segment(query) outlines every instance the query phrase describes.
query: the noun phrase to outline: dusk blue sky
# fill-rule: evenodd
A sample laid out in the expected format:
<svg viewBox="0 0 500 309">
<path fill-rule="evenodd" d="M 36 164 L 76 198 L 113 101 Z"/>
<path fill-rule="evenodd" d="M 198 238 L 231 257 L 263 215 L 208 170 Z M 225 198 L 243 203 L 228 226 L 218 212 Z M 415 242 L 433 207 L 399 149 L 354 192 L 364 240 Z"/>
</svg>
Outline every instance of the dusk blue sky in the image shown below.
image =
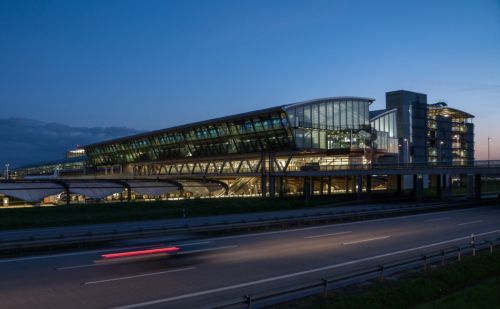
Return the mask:
<svg viewBox="0 0 500 309">
<path fill-rule="evenodd" d="M 150 1 L 0 1 L 0 93 L 1 117 L 18 116 L 78 126 L 126 126 L 144 130 L 157 129 L 194 121 L 320 97 L 350 95 L 376 98 L 374 109 L 385 107 L 385 91 L 404 89 L 427 93 L 429 102 L 444 100 L 451 105 L 476 115 L 477 157 L 484 158 L 488 133 L 493 137 L 492 154 L 500 160 L 500 0 L 457 1 L 383 1 Z"/>
</svg>

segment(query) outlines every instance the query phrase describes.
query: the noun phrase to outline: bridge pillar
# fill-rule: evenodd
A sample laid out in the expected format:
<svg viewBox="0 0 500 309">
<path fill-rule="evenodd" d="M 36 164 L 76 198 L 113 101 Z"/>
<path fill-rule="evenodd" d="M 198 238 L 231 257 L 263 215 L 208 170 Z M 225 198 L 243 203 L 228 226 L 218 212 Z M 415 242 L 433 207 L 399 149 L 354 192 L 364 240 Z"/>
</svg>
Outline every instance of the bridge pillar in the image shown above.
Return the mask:
<svg viewBox="0 0 500 309">
<path fill-rule="evenodd" d="M 306 176 L 305 178 L 304 176 L 303 189 L 303 194 L 305 199 L 308 200 L 311 198 L 312 194 L 311 190 L 312 184 L 312 177 Z"/>
<path fill-rule="evenodd" d="M 66 205 L 70 205 L 71 198 L 70 194 L 69 185 L 66 184 L 64 187 L 66 196 Z"/>
<path fill-rule="evenodd" d="M 363 176 L 361 175 L 357 175 L 359 176 L 356 176 L 357 181 L 356 184 L 357 199 L 362 199 L 363 197 Z"/>
<path fill-rule="evenodd" d="M 417 201 L 421 201 L 423 198 L 423 177 L 421 174 L 417 174 L 413 176 L 413 184 L 414 188 L 413 189 L 415 198 Z"/>
<path fill-rule="evenodd" d="M 474 175 L 472 174 L 468 174 L 466 179 L 467 197 L 468 200 L 474 199 Z"/>
<path fill-rule="evenodd" d="M 403 179 L 402 175 L 397 175 L 397 179 L 396 182 L 397 180 L 396 191 L 397 195 L 401 195 L 402 193 L 402 177 Z"/>
<path fill-rule="evenodd" d="M 477 199 L 481 199 L 482 197 L 482 187 L 481 180 L 482 182 L 481 175 L 482 174 L 477 174 L 473 177 L 475 178 L 474 185 L 475 198 Z"/>
<path fill-rule="evenodd" d="M 269 195 L 271 198 L 275 198 L 275 176 L 270 176 L 269 179 Z"/>
<path fill-rule="evenodd" d="M 127 201 L 130 202 L 132 198 L 132 191 L 129 185 L 127 188 Z"/>
<path fill-rule="evenodd" d="M 278 181 L 279 181 L 278 188 L 278 193 L 279 197 L 284 197 L 284 178 L 283 176 L 279 176 Z"/>
<path fill-rule="evenodd" d="M 328 195 L 331 195 L 332 193 L 332 177 L 330 176 L 328 176 Z"/>
<path fill-rule="evenodd" d="M 267 177 L 264 173 L 261 177 L 261 193 L 262 197 L 266 197 L 267 195 Z"/>
<path fill-rule="evenodd" d="M 351 193 L 355 194 L 357 191 L 357 178 L 356 176 L 352 176 L 351 178 L 350 176 L 351 184 Z"/>
<path fill-rule="evenodd" d="M 348 176 L 345 176 L 344 180 L 345 186 L 345 193 L 348 194 L 349 192 L 349 180 Z"/>
<path fill-rule="evenodd" d="M 366 192 L 369 197 L 372 191 L 372 179 L 371 175 L 367 175 L 366 178 Z"/>
<path fill-rule="evenodd" d="M 324 181 L 324 177 L 320 177 L 320 195 L 323 195 Z"/>
<path fill-rule="evenodd" d="M 439 197 L 442 197 L 442 183 L 441 178 L 442 180 L 442 175 L 440 174 L 436 175 L 433 175 L 435 180 L 436 195 Z"/>
</svg>

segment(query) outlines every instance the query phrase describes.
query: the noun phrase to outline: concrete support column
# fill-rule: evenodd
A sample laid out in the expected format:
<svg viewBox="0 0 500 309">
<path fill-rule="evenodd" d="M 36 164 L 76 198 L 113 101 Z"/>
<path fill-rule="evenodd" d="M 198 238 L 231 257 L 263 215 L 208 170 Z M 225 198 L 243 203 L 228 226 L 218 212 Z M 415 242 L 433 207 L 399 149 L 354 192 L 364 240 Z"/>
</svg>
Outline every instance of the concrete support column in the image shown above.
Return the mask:
<svg viewBox="0 0 500 309">
<path fill-rule="evenodd" d="M 466 179 L 467 195 L 467 199 L 474 199 L 474 175 L 472 174 L 468 174 Z"/>
<path fill-rule="evenodd" d="M 270 176 L 269 179 L 269 194 L 271 198 L 274 198 L 275 196 L 275 176 Z"/>
<path fill-rule="evenodd" d="M 266 197 L 267 195 L 267 184 L 266 165 L 266 156 L 263 151 L 261 154 L 261 193 L 262 197 Z"/>
<path fill-rule="evenodd" d="M 306 175 L 303 180 L 303 194 L 305 199 L 308 200 L 311 198 L 311 177 L 307 177 Z"/>
<path fill-rule="evenodd" d="M 323 194 L 324 181 L 323 177 L 320 177 L 320 195 L 324 195 Z"/>
<path fill-rule="evenodd" d="M 358 175 L 356 178 L 357 182 L 356 180 L 357 187 L 356 190 L 358 199 L 362 199 L 363 197 L 363 177 L 362 175 Z"/>
<path fill-rule="evenodd" d="M 423 198 L 423 176 L 420 174 L 418 174 L 413 176 L 413 184 L 414 188 L 413 189 L 415 198 L 417 201 L 421 201 Z"/>
<path fill-rule="evenodd" d="M 278 187 L 278 191 L 279 197 L 284 197 L 284 178 L 283 176 L 279 176 L 278 180 L 279 182 Z"/>
<path fill-rule="evenodd" d="M 475 197 L 477 199 L 481 199 L 482 197 L 482 187 L 481 180 L 482 182 L 481 175 L 482 174 L 477 174 L 473 177 L 475 177 L 474 185 Z"/>
<path fill-rule="evenodd" d="M 371 194 L 372 190 L 372 179 L 371 175 L 367 175 L 366 178 L 366 192 L 368 196 Z"/>
<path fill-rule="evenodd" d="M 328 195 L 331 195 L 332 193 L 332 177 L 330 176 L 328 176 Z"/>
<path fill-rule="evenodd" d="M 351 178 L 350 176 L 351 183 L 352 181 L 351 186 L 351 193 L 355 194 L 357 191 L 357 178 L 356 176 L 352 176 Z"/>
<path fill-rule="evenodd" d="M 396 187 L 396 191 L 397 195 L 401 195 L 402 193 L 402 177 L 403 179 L 402 175 L 397 175 L 396 183 L 397 181 Z"/>
<path fill-rule="evenodd" d="M 442 197 L 442 189 L 441 178 L 442 178 L 441 174 L 437 174 L 439 175 L 434 175 L 435 181 L 436 190 L 436 194 L 438 197 Z"/>
<path fill-rule="evenodd" d="M 70 192 L 69 187 L 69 185 L 65 185 L 64 189 L 65 187 L 66 200 L 66 204 L 69 205 L 71 200 Z"/>
<path fill-rule="evenodd" d="M 349 193 L 349 178 L 346 176 L 344 180 L 345 186 L 345 192 L 346 194 Z"/>
<path fill-rule="evenodd" d="M 262 197 L 266 197 L 267 195 L 267 177 L 264 173 L 261 177 L 261 193 Z"/>
</svg>

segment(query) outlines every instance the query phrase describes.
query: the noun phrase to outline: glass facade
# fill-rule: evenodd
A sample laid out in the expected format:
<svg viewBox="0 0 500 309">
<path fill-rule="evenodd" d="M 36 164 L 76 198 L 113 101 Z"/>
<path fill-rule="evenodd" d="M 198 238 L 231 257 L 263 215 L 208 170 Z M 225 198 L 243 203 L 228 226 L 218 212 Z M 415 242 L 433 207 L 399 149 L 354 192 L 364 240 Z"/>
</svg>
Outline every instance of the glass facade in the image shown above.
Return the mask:
<svg viewBox="0 0 500 309">
<path fill-rule="evenodd" d="M 104 165 L 163 160 L 193 157 L 208 157 L 234 154 L 257 153 L 266 151 L 291 150 L 294 146 L 286 115 L 280 108 L 263 112 L 256 112 L 243 115 L 175 128 L 158 131 L 88 146 L 84 148 L 91 164 L 95 166 Z"/>
<path fill-rule="evenodd" d="M 377 132 L 377 136 L 373 143 L 373 147 L 378 150 L 387 152 L 392 153 L 398 153 L 399 149 L 398 145 L 397 122 L 397 109 L 393 109 L 382 112 L 375 116 L 370 120 L 372 128 Z"/>
<path fill-rule="evenodd" d="M 370 131 L 369 112 L 369 105 L 374 101 L 370 99 L 354 98 L 333 98 L 311 102 L 295 104 L 285 107 L 297 147 L 307 149 L 321 149 L 325 150 L 334 149 L 362 149 L 369 146 L 368 133 Z"/>
<path fill-rule="evenodd" d="M 173 159 L 190 158 L 215 157 L 229 155 L 309 149 L 325 150 L 330 149 L 362 149 L 370 145 L 365 131 L 370 131 L 368 109 L 373 100 L 360 98 L 330 98 L 282 106 L 193 124 L 105 142 L 84 147 L 92 166 L 169 160 Z"/>
<path fill-rule="evenodd" d="M 473 115 L 448 107 L 446 103 L 440 102 L 435 104 L 429 104 L 427 112 L 427 131 L 428 161 L 433 163 L 437 162 L 458 164 L 462 165 L 474 161 L 474 126 L 472 122 Z"/>
</svg>

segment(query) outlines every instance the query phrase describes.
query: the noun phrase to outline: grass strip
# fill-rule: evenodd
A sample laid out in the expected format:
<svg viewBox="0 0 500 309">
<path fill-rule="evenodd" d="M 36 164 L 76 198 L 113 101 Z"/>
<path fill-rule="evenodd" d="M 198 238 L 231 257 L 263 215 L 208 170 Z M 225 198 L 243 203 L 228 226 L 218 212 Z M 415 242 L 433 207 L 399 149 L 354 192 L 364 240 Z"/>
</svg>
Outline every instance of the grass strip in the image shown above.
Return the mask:
<svg viewBox="0 0 500 309">
<path fill-rule="evenodd" d="M 172 201 L 134 202 L 71 205 L 44 207 L 14 208 L 0 208 L 0 230 L 5 229 L 59 226 L 134 221 L 162 219 L 182 218 L 185 213 L 187 217 L 192 217 L 235 214 L 257 212 L 302 209 L 314 206 L 337 205 L 345 203 L 352 197 L 328 197 L 306 201 L 299 198 L 271 199 L 253 198 L 203 199 L 196 199 Z"/>
<path fill-rule="evenodd" d="M 417 306 L 416 309 L 445 309 L 449 308 L 458 309 L 469 309 L 500 308 L 500 278 L 494 278 L 478 284 L 474 286 L 455 293 L 449 296 L 432 302 Z"/>
<path fill-rule="evenodd" d="M 430 302 L 438 300 L 483 281 L 500 277 L 500 252 L 474 257 L 469 257 L 460 262 L 437 268 L 424 273 L 409 275 L 396 281 L 392 281 L 382 284 L 378 283 L 362 288 L 354 288 L 344 289 L 330 293 L 325 297 L 310 297 L 286 305 L 282 308 L 309 308 L 332 309 L 353 309 L 357 308 L 388 309 L 412 308 L 418 305 L 426 304 L 430 307 L 421 308 L 434 308 Z M 453 301 L 465 303 L 468 295 L 458 294 L 457 298 Z M 482 288 L 475 294 L 485 293 Z M 489 304 L 480 308 L 492 308 Z M 483 289 L 492 289 L 491 284 Z M 497 283 L 491 283 L 498 288 Z"/>
</svg>

